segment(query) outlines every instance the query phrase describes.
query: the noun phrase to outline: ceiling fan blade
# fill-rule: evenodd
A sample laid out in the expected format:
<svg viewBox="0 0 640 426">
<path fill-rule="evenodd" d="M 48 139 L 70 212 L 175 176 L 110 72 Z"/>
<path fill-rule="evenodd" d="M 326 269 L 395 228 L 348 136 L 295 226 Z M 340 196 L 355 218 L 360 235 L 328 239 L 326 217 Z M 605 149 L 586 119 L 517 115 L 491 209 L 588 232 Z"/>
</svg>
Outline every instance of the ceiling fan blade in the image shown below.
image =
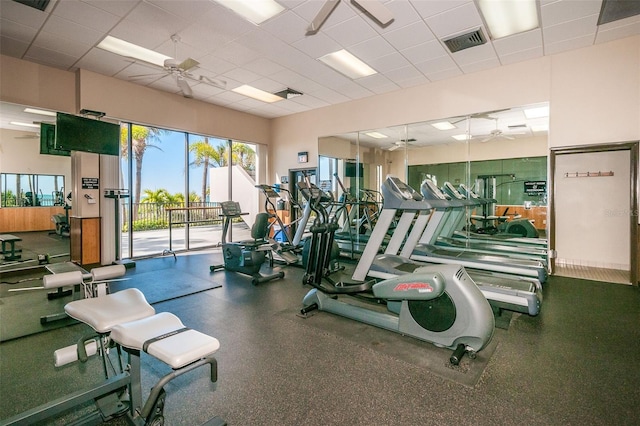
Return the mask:
<svg viewBox="0 0 640 426">
<path fill-rule="evenodd" d="M 185 79 L 181 77 L 177 77 L 177 84 L 179 88 L 180 88 L 182 92 L 184 97 L 188 98 L 192 98 L 193 96 L 193 92 L 191 88 Z"/>
<path fill-rule="evenodd" d="M 317 33 L 326 20 L 336 7 L 341 0 L 326 0 L 324 4 L 316 16 L 311 22 L 307 30 L 306 35 L 313 35 Z"/>
<path fill-rule="evenodd" d="M 167 74 L 163 73 L 149 73 L 151 74 L 147 74 L 133 75 L 128 77 L 129 80 L 133 80 L 149 78 L 157 77 L 161 77 Z"/>
<path fill-rule="evenodd" d="M 192 58 L 188 58 L 183 61 L 177 66 L 179 70 L 187 71 L 198 67 L 200 63 Z"/>
<path fill-rule="evenodd" d="M 196 80 L 200 82 L 214 86 L 219 88 L 224 89 L 226 88 L 227 82 L 223 80 L 218 79 L 214 79 L 204 76 L 200 75 Z"/>
<path fill-rule="evenodd" d="M 390 10 L 379 1 L 377 0 L 352 0 L 350 1 L 381 26 L 384 27 L 390 24 L 394 19 L 394 17 Z"/>
</svg>

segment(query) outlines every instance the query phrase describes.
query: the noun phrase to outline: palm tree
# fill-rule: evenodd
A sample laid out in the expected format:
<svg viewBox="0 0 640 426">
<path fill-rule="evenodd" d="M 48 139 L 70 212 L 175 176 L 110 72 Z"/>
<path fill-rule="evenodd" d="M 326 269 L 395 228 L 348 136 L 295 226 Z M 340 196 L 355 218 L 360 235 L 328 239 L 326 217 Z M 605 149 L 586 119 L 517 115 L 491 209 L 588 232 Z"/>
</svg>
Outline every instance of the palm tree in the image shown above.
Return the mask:
<svg viewBox="0 0 640 426">
<path fill-rule="evenodd" d="M 224 156 L 224 151 L 219 150 L 219 146 L 215 146 L 210 145 L 208 136 L 202 140 L 194 142 L 189 145 L 189 151 L 193 153 L 195 158 L 189 165 L 196 167 L 203 166 L 203 175 L 201 191 L 201 199 L 206 201 L 208 168 L 218 166 L 219 168 L 222 164 Z"/>
<path fill-rule="evenodd" d="M 238 164 L 242 166 L 252 177 L 255 173 L 255 151 L 248 146 L 247 144 L 243 143 L 232 143 L 232 159 L 234 164 Z"/>
<path fill-rule="evenodd" d="M 136 206 L 133 212 L 133 219 L 136 220 L 138 213 L 137 203 L 141 202 L 141 183 L 142 161 L 147 148 L 162 149 L 150 142 L 155 141 L 161 142 L 160 137 L 165 131 L 157 128 L 137 125 L 131 125 L 131 132 L 132 150 L 136 165 L 135 178 L 136 181 L 135 186 L 134 202 Z M 128 128 L 124 126 L 121 129 L 121 152 L 122 158 L 127 158 L 128 154 L 127 144 Z"/>
</svg>

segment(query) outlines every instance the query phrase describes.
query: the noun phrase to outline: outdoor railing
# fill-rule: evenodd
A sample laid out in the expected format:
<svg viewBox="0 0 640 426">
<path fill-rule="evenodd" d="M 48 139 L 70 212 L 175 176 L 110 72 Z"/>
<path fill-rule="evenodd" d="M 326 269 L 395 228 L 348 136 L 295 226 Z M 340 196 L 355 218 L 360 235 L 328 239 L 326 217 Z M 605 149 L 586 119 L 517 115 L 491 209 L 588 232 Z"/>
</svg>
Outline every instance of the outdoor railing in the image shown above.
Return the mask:
<svg viewBox="0 0 640 426">
<path fill-rule="evenodd" d="M 215 202 L 189 202 L 187 206 L 185 203 L 133 203 L 134 212 L 133 229 L 135 231 L 148 230 L 169 229 L 170 220 L 174 227 L 185 226 L 186 223 L 193 224 L 211 224 L 222 223 L 221 209 L 219 203 Z M 125 204 L 124 212 L 125 218 L 128 217 L 128 208 Z M 126 221 L 123 221 L 123 231 L 128 231 Z"/>
</svg>

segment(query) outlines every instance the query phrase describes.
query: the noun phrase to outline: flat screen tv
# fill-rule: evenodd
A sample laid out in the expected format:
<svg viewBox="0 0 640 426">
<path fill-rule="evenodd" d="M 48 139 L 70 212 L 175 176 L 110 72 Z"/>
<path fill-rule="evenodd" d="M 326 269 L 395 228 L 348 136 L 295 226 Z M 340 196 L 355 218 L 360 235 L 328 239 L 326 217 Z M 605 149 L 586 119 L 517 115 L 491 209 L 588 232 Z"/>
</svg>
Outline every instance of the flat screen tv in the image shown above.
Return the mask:
<svg viewBox="0 0 640 426">
<path fill-rule="evenodd" d="M 348 162 L 345 162 L 345 177 L 357 177 L 355 176 L 363 177 L 364 173 L 364 164 L 362 163 L 358 163 L 350 161 L 346 161 Z M 356 174 L 356 165 L 358 165 L 358 174 Z"/>
<path fill-rule="evenodd" d="M 120 150 L 120 125 L 94 119 L 86 118 L 68 114 L 58 113 L 57 116 L 56 126 L 55 147 L 62 150 L 91 152 L 93 153 L 111 155 L 118 155 Z"/>
<path fill-rule="evenodd" d="M 56 149 L 55 142 L 55 138 L 56 126 L 50 123 L 40 123 L 40 154 L 51 155 L 70 156 L 70 151 L 60 149 Z"/>
</svg>

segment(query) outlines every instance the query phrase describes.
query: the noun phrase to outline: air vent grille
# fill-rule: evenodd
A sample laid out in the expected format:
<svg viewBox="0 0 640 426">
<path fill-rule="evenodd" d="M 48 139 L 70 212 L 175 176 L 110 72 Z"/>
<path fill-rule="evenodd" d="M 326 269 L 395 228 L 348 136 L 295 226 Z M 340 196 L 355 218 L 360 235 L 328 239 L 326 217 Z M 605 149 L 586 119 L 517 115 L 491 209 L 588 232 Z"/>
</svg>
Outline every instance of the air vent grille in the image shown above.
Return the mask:
<svg viewBox="0 0 640 426">
<path fill-rule="evenodd" d="M 472 47 L 481 45 L 486 43 L 486 39 L 483 34 L 481 29 L 479 28 L 472 32 L 463 34 L 443 41 L 445 44 L 452 53 L 454 53 Z"/>
<path fill-rule="evenodd" d="M 42 11 L 44 11 L 48 5 L 50 1 L 51 0 L 14 0 L 14 1 L 25 5 L 36 9 Z"/>
</svg>

